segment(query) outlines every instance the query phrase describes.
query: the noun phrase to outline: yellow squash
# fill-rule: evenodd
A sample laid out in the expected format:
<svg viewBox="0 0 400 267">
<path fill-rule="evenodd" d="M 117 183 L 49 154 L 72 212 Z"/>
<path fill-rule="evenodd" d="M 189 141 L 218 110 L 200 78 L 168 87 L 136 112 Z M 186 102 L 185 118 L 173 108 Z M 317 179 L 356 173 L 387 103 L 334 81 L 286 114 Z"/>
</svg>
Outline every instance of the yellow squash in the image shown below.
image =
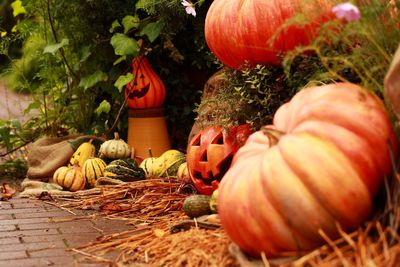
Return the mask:
<svg viewBox="0 0 400 267">
<path fill-rule="evenodd" d="M 81 167 L 82 167 L 86 160 L 90 158 L 95 156 L 96 149 L 94 145 L 93 145 L 90 140 L 89 142 L 85 142 L 80 145 L 74 153 L 71 158 L 69 164 L 70 162 L 70 166 L 72 166 L 76 164 Z"/>
<path fill-rule="evenodd" d="M 96 180 L 104 175 L 104 171 L 106 167 L 106 164 L 102 159 L 98 158 L 90 158 L 85 161 L 85 162 L 82 169 L 83 176 L 84 176 L 89 187 L 94 187 Z"/>
</svg>

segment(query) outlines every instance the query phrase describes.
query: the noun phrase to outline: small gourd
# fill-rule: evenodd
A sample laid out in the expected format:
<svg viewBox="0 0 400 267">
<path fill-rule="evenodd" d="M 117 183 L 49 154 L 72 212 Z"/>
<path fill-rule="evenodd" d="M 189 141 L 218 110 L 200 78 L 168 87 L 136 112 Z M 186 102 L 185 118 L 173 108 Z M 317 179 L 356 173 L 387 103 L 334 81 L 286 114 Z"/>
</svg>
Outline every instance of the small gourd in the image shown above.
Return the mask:
<svg viewBox="0 0 400 267">
<path fill-rule="evenodd" d="M 212 213 L 216 213 L 218 212 L 217 203 L 218 193 L 218 189 L 217 189 L 212 193 L 211 198 L 209 204 L 210 205 L 210 209 Z"/>
<path fill-rule="evenodd" d="M 81 167 L 82 167 L 85 162 L 88 158 L 94 157 L 96 150 L 95 146 L 92 144 L 92 140 L 90 140 L 90 141 L 82 143 L 76 150 L 73 154 L 69 162 L 69 166 L 74 166 L 72 165 L 76 164 Z"/>
<path fill-rule="evenodd" d="M 177 173 L 178 178 L 182 181 L 186 183 L 190 183 L 191 181 L 190 176 L 187 165 L 187 163 L 185 160 L 179 167 Z"/>
<path fill-rule="evenodd" d="M 129 182 L 132 181 L 136 181 L 145 179 L 145 173 L 143 169 L 138 166 L 137 162 L 133 159 L 129 158 L 124 158 L 126 159 L 118 159 L 111 162 L 107 165 L 104 171 L 104 176 L 107 177 L 120 180 Z"/>
<path fill-rule="evenodd" d="M 116 131 L 114 134 L 114 139 L 108 140 L 103 143 L 100 147 L 99 152 L 100 157 L 104 158 L 115 159 L 126 158 L 130 156 L 131 152 L 131 150 L 129 146 L 124 140 L 120 139 L 119 135 Z"/>
<path fill-rule="evenodd" d="M 183 203 L 183 207 L 182 207 L 185 214 L 191 218 L 198 217 L 204 215 L 210 214 L 212 213 L 210 209 L 210 201 L 211 197 L 209 195 L 205 195 L 195 194 L 197 195 L 193 195 L 186 197 Z"/>
<path fill-rule="evenodd" d="M 152 175 L 155 177 L 161 177 L 176 176 L 178 171 L 179 166 L 184 162 L 186 161 L 186 155 L 182 152 L 181 152 L 177 150 L 171 149 L 166 151 L 161 155 L 161 156 L 156 159 L 152 167 Z"/>
<path fill-rule="evenodd" d="M 104 171 L 106 167 L 106 163 L 100 158 L 91 158 L 86 160 L 83 166 L 82 170 L 83 176 L 84 176 L 89 187 L 94 187 L 96 180 L 104 175 Z"/>
<path fill-rule="evenodd" d="M 73 192 L 84 189 L 86 182 L 86 180 L 82 173 L 81 167 L 78 166 L 80 165 L 75 164 L 75 165 L 67 167 L 68 166 L 63 166 L 57 169 L 53 175 L 53 181 L 57 184 L 70 191 Z"/>
<path fill-rule="evenodd" d="M 157 157 L 147 157 L 149 158 L 145 158 L 140 164 L 139 167 L 143 169 L 146 175 L 146 177 L 151 177 L 153 176 L 153 172 L 154 164 L 156 161 Z"/>
</svg>

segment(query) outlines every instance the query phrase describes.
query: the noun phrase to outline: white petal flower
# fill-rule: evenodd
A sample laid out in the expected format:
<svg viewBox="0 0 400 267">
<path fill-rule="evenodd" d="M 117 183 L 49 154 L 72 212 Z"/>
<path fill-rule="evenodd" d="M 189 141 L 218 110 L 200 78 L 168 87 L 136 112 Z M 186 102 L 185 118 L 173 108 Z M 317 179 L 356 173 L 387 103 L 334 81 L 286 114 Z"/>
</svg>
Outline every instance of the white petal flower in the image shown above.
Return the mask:
<svg viewBox="0 0 400 267">
<path fill-rule="evenodd" d="M 358 7 L 348 2 L 344 3 L 342 3 L 337 5 L 332 8 L 332 11 L 338 19 L 342 19 L 348 22 L 355 21 L 359 20 L 361 17 L 360 11 L 359 11 Z"/>
<path fill-rule="evenodd" d="M 185 9 L 186 13 L 194 16 L 195 18 L 196 14 L 196 11 L 194 5 L 193 3 L 192 5 L 192 3 L 185 0 L 182 0 L 181 4 L 185 7 Z"/>
</svg>

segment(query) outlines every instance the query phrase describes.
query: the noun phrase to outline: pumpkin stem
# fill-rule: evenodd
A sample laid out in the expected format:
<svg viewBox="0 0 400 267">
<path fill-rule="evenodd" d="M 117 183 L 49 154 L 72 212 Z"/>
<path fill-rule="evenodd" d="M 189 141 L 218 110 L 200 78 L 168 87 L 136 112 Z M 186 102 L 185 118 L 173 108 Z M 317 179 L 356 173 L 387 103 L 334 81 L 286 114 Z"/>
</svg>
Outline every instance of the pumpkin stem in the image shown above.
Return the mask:
<svg viewBox="0 0 400 267">
<path fill-rule="evenodd" d="M 154 157 L 153 156 L 151 148 L 148 149 L 148 150 L 150 157 Z"/>
<path fill-rule="evenodd" d="M 282 136 L 284 135 L 284 132 L 264 126 L 264 127 L 261 128 L 261 131 L 268 137 L 270 145 L 272 146 L 277 144 Z"/>
<path fill-rule="evenodd" d="M 115 140 L 119 140 L 120 138 L 118 132 L 114 132 L 114 138 Z"/>
</svg>

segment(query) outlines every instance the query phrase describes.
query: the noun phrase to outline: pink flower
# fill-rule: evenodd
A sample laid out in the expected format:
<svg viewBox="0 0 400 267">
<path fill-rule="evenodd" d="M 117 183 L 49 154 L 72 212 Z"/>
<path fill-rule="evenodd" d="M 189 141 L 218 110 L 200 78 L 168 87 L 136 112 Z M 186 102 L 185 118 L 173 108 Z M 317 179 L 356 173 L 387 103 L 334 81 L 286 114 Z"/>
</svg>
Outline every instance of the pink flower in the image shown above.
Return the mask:
<svg viewBox="0 0 400 267">
<path fill-rule="evenodd" d="M 185 8 L 186 13 L 194 16 L 195 17 L 196 17 L 196 13 L 195 9 L 194 4 L 185 0 L 182 0 L 182 4 Z"/>
<path fill-rule="evenodd" d="M 360 11 L 359 11 L 358 7 L 354 5 L 349 2 L 345 2 L 337 5 L 332 8 L 332 11 L 338 19 L 341 19 L 346 21 L 347 22 L 356 21 L 360 19 L 361 17 Z"/>
</svg>

